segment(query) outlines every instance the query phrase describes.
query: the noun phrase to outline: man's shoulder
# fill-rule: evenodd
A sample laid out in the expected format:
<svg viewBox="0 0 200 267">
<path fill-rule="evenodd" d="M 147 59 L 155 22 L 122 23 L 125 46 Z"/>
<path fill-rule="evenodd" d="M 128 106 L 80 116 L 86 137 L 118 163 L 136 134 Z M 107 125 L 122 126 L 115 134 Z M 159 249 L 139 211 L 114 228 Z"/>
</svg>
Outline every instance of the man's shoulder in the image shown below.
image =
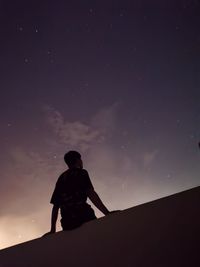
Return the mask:
<svg viewBox="0 0 200 267">
<path fill-rule="evenodd" d="M 66 176 L 67 175 L 69 170 L 68 169 L 66 170 L 60 174 L 60 175 L 58 179 Z"/>
<path fill-rule="evenodd" d="M 68 171 L 68 174 L 72 174 L 70 173 L 74 174 L 72 173 L 84 175 L 88 175 L 88 171 L 86 169 L 80 168 L 77 168 L 73 169 L 68 169 L 69 173 Z"/>
<path fill-rule="evenodd" d="M 62 172 L 58 178 L 57 182 L 61 182 L 65 180 L 68 174 L 68 170 L 64 171 L 63 174 Z"/>
<path fill-rule="evenodd" d="M 82 173 L 88 175 L 88 171 L 85 169 L 81 169 Z"/>
<path fill-rule="evenodd" d="M 57 183 L 61 183 L 72 177 L 82 176 L 86 177 L 84 176 L 88 177 L 89 175 L 87 170 L 85 169 L 80 169 L 76 168 L 78 169 L 68 169 L 62 173 L 61 174 L 58 178 Z"/>
</svg>

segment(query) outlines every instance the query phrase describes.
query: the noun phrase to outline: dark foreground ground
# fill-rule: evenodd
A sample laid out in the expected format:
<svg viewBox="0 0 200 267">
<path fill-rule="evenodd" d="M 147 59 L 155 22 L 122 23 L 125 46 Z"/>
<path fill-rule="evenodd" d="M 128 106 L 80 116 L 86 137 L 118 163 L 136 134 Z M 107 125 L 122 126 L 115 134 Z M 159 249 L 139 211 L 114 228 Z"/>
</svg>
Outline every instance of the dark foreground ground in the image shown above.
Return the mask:
<svg viewBox="0 0 200 267">
<path fill-rule="evenodd" d="M 68 232 L 60 232 L 44 238 L 40 238 L 5 249 L 0 251 L 0 267 L 15 267 L 74 266 L 101 267 L 105 266 L 138 267 L 181 267 L 185 266 L 190 267 L 194 266 L 196 267 L 200 266 L 200 187 L 197 187 L 186 191 L 125 210 L 88 223 L 75 230 Z"/>
</svg>

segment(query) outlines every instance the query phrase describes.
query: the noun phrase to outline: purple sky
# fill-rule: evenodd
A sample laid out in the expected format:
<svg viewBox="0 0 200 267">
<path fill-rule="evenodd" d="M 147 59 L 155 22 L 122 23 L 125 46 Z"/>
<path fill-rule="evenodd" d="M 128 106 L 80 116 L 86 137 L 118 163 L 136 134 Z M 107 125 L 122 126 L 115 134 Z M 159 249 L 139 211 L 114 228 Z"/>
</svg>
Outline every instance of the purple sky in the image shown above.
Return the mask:
<svg viewBox="0 0 200 267">
<path fill-rule="evenodd" d="M 1 121 L 0 128 L 1 146 L 0 165 L 1 169 L 0 188 L 0 228 L 1 248 L 33 238 L 38 237 L 49 230 L 51 206 L 49 202 L 57 177 L 65 169 L 63 154 L 70 149 L 81 151 L 85 167 L 88 171 L 96 190 L 109 209 L 123 209 L 189 188 L 200 185 L 200 153 L 198 146 L 200 135 L 200 36 L 199 32 L 200 18 L 199 14 L 200 6 L 199 1 L 191 0 L 173 1 L 165 0 L 109 1 L 23 1 L 0 1 L 0 68 L 1 72 L 0 87 Z M 100 212 L 96 211 L 97 216 L 103 216 Z"/>
</svg>

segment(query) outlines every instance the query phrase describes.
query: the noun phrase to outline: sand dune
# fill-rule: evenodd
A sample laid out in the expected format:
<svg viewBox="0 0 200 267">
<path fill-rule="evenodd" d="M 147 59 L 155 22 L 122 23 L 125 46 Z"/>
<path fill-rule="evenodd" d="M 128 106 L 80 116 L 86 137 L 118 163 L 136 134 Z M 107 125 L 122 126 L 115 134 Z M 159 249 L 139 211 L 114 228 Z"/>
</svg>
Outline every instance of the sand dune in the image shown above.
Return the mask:
<svg viewBox="0 0 200 267">
<path fill-rule="evenodd" d="M 200 262 L 198 258 L 200 247 L 200 204 L 200 186 L 189 190 L 144 204 L 116 213 L 111 214 L 98 220 L 87 223 L 79 228 L 69 232 L 59 232 L 53 235 L 29 241 L 0 251 L 0 267 L 29 267 L 62 266 L 83 266 L 92 267 L 104 266 L 157 267 L 155 266 L 164 267 L 200 266 Z"/>
</svg>

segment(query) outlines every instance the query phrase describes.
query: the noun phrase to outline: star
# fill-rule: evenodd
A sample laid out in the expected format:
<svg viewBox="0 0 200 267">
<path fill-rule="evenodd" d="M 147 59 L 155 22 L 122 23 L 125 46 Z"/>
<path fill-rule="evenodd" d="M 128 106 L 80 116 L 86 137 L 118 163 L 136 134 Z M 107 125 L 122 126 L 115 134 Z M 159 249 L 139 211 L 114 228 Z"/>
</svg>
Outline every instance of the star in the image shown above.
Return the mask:
<svg viewBox="0 0 200 267">
<path fill-rule="evenodd" d="M 89 10 L 89 11 L 91 15 L 95 15 L 94 11 L 91 7 Z"/>
<path fill-rule="evenodd" d="M 190 137 L 190 139 L 194 139 L 196 137 L 192 134 L 188 137 Z"/>
</svg>

